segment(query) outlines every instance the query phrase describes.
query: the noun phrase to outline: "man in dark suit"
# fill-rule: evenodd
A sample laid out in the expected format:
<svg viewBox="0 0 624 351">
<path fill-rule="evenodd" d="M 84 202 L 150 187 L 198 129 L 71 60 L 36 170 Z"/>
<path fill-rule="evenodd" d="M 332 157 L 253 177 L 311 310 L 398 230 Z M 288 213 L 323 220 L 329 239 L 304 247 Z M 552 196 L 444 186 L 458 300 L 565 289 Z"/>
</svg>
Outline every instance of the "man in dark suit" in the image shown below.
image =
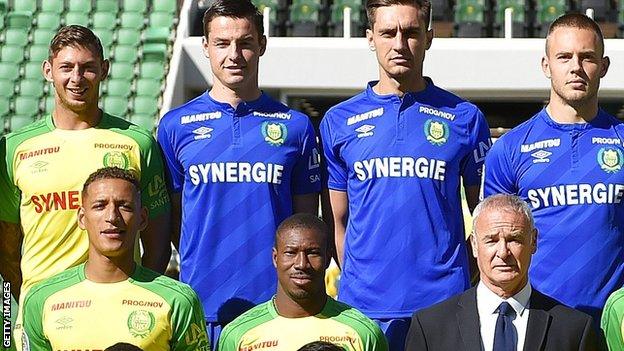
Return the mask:
<svg viewBox="0 0 624 351">
<path fill-rule="evenodd" d="M 406 350 L 433 350 L 437 351 L 452 350 L 480 351 L 553 350 L 559 351 L 572 350 L 599 350 L 596 335 L 592 327 L 592 318 L 588 315 L 565 306 L 533 289 L 528 281 L 528 270 L 532 255 L 536 250 L 536 231 L 530 209 L 525 202 L 515 195 L 498 194 L 490 197 L 481 202 L 474 211 L 473 230 L 471 237 L 473 255 L 476 257 L 480 273 L 480 284 L 463 293 L 414 314 L 406 342 Z"/>
</svg>

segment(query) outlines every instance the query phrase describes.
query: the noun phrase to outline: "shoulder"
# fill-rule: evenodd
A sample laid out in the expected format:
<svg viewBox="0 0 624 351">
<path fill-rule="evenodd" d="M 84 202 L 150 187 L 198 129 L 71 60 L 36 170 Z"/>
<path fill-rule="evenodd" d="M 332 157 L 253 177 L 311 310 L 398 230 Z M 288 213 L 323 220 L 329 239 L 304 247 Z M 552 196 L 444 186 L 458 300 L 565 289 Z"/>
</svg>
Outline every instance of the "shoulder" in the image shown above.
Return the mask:
<svg viewBox="0 0 624 351">
<path fill-rule="evenodd" d="M 194 290 L 187 284 L 180 282 L 141 266 L 137 266 L 137 271 L 133 276 L 134 282 L 151 291 L 165 299 L 175 304 L 182 304 L 192 306 L 198 298 Z"/>
<path fill-rule="evenodd" d="M 567 306 L 551 297 L 545 295 L 535 289 L 534 288 L 530 300 L 530 310 L 542 310 L 547 312 L 557 320 L 570 325 L 574 324 L 583 325 L 591 323 L 592 317 L 585 313 Z"/>
<path fill-rule="evenodd" d="M 619 310 L 624 308 L 624 288 L 622 288 L 612 293 L 608 298 L 605 305 L 605 310 L 610 310 L 612 309 Z"/>
<path fill-rule="evenodd" d="M 328 311 L 330 315 L 336 315 L 335 319 L 343 323 L 352 327 L 358 331 L 376 335 L 380 332 L 378 325 L 354 307 L 339 301 L 337 301 L 330 297 L 328 297 Z"/>
<path fill-rule="evenodd" d="M 7 149 L 11 149 L 14 148 L 23 142 L 34 137 L 47 133 L 51 131 L 51 129 L 47 122 L 47 118 L 43 118 L 8 134 L 3 137 L 6 141 Z"/>
<path fill-rule="evenodd" d="M 110 115 L 105 113 L 105 114 L 99 128 L 108 130 L 125 135 L 133 139 L 142 147 L 146 147 L 151 146 L 155 142 L 151 133 L 145 129 L 138 126 L 126 120 L 116 116 Z"/>
<path fill-rule="evenodd" d="M 81 282 L 84 279 L 80 277 L 80 272 L 84 267 L 84 263 L 80 265 L 69 269 L 46 279 L 34 285 L 29 291 L 25 299 L 24 304 L 27 305 L 36 301 L 43 302 L 52 295 L 69 287 Z"/>
<path fill-rule="evenodd" d="M 268 301 L 258 305 L 237 317 L 224 328 L 221 334 L 222 338 L 226 339 L 238 337 L 257 326 L 273 319 L 270 310 L 271 299 Z"/>
<path fill-rule="evenodd" d="M 432 321 L 440 318 L 444 316 L 454 316 L 455 311 L 459 308 L 460 301 L 465 302 L 473 303 L 472 299 L 474 296 L 474 303 L 476 307 L 476 295 L 472 288 L 463 293 L 451 297 L 438 303 L 414 313 L 414 318 L 427 321 L 428 320 Z"/>
<path fill-rule="evenodd" d="M 183 119 L 183 117 L 196 114 L 207 111 L 206 109 L 211 106 L 210 101 L 206 97 L 207 92 L 192 99 L 185 103 L 170 110 L 163 116 L 159 122 L 159 130 L 163 127 L 170 128 L 184 124 L 189 123 Z M 214 113 L 219 109 L 215 108 L 214 110 L 207 113 Z"/>
<path fill-rule="evenodd" d="M 272 98 L 265 94 L 261 107 L 252 112 L 252 116 L 262 118 L 275 123 L 284 123 L 290 127 L 306 129 L 311 122 L 307 115 L 299 111 L 295 110 Z"/>
<path fill-rule="evenodd" d="M 460 115 L 464 118 L 475 118 L 482 117 L 483 115 L 479 108 L 473 103 L 451 92 L 441 88 L 432 83 L 430 83 L 429 99 L 434 108 L 435 107 L 446 109 Z"/>
<path fill-rule="evenodd" d="M 368 98 L 366 90 L 364 90 L 356 95 L 329 108 L 324 117 L 323 120 L 326 123 L 338 122 L 343 119 L 347 119 L 351 115 L 357 110 L 365 111 L 367 109 L 371 107 L 372 101 Z"/>
</svg>

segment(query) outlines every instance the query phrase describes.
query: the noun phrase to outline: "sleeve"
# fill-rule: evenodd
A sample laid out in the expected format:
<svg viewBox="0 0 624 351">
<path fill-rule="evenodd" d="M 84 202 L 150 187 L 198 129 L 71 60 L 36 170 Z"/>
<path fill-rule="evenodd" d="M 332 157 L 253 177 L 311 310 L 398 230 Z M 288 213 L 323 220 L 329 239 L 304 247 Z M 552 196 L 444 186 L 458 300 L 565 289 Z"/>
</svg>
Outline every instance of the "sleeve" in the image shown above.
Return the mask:
<svg viewBox="0 0 624 351">
<path fill-rule="evenodd" d="M 489 127 L 485 118 L 481 111 L 476 108 L 475 121 L 469 132 L 471 141 L 470 146 L 470 152 L 462 161 L 461 170 L 464 186 L 472 186 L 481 184 L 482 171 L 483 163 L 486 157 L 486 155 L 491 146 L 491 143 Z"/>
<path fill-rule="evenodd" d="M 157 132 L 157 139 L 163 153 L 166 166 L 166 176 L 167 185 L 171 191 L 177 193 L 181 192 L 184 182 L 184 169 L 182 165 L 178 160 L 174 147 L 174 142 L 169 132 L 170 127 L 166 125 L 167 114 L 162 118 L 162 122 L 159 126 Z"/>
<path fill-rule="evenodd" d="M 149 217 L 153 218 L 170 210 L 170 203 L 168 194 L 166 190 L 165 182 L 164 169 L 162 157 L 160 150 L 155 140 L 150 135 L 147 144 L 143 146 L 141 154 L 142 160 L 142 167 L 140 180 L 141 186 L 141 195 L 143 204 L 149 209 Z"/>
<path fill-rule="evenodd" d="M 385 336 L 379 327 L 375 323 L 371 337 L 365 350 L 370 351 L 388 351 L 389 349 L 387 340 Z"/>
<path fill-rule="evenodd" d="M 622 327 L 623 315 L 622 310 L 617 302 L 618 300 L 613 301 L 610 297 L 605 306 L 601 319 L 601 328 L 603 331 L 609 350 L 624 350 L 624 342 L 622 334 Z"/>
<path fill-rule="evenodd" d="M 11 176 L 12 170 L 12 155 L 9 155 L 7 149 L 7 139 L 4 137 L 0 139 L 0 221 L 11 223 L 19 223 L 20 192 L 13 181 Z"/>
<path fill-rule="evenodd" d="M 331 130 L 329 112 L 328 112 L 320 123 L 320 133 L 324 158 L 324 164 L 326 165 L 327 177 L 327 187 L 332 190 L 345 191 L 347 190 L 348 171 L 347 166 L 340 156 L 340 149 L 338 145 L 335 145 L 333 137 L 335 136 Z"/>
<path fill-rule="evenodd" d="M 306 129 L 304 134 L 298 159 L 294 167 L 292 175 L 292 188 L 293 194 L 301 194 L 316 193 L 320 192 L 321 185 L 320 172 L 320 160 L 316 138 L 316 134 L 310 120 L 306 118 L 307 122 Z"/>
<path fill-rule="evenodd" d="M 191 288 L 187 288 L 188 291 L 184 300 L 178 304 L 172 314 L 171 320 L 173 332 L 171 345 L 172 344 L 171 350 L 176 351 L 210 351 L 210 344 L 207 335 L 206 328 L 206 324 L 202 307 L 200 302 L 196 294 Z"/>
<path fill-rule="evenodd" d="M 22 342 L 22 350 L 24 351 L 47 350 L 52 351 L 52 347 L 43 330 L 43 326 L 42 322 L 43 318 L 43 301 L 36 298 L 36 295 L 32 294 L 35 291 L 31 289 L 24 302 L 23 315 Z"/>
<path fill-rule="evenodd" d="M 511 155 L 507 151 L 505 138 L 500 138 L 492 147 L 485 160 L 484 167 L 482 193 L 481 197 L 484 198 L 494 194 L 504 193 L 511 194 L 517 194 L 518 190 L 515 184 L 515 179 L 510 162 Z"/>
<path fill-rule="evenodd" d="M 230 325 L 226 325 L 223 330 L 219 338 L 218 345 L 215 351 L 223 351 L 238 350 L 238 338 L 236 334 Z"/>
</svg>

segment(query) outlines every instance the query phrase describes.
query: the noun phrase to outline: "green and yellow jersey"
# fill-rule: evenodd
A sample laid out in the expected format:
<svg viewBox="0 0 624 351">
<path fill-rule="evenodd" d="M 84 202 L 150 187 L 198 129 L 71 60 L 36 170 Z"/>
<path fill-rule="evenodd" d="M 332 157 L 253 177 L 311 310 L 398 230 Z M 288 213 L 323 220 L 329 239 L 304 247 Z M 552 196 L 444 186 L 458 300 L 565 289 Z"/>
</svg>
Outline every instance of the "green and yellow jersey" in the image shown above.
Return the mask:
<svg viewBox="0 0 624 351">
<path fill-rule="evenodd" d="M 605 336 L 609 350 L 614 351 L 620 351 L 624 350 L 624 288 L 623 288 L 616 291 L 610 295 L 606 302 L 601 319 L 601 327 Z"/>
<path fill-rule="evenodd" d="M 150 218 L 169 210 L 169 202 L 164 184 L 163 165 L 160 151 L 150 133 L 122 119 L 104 113 L 98 127 L 81 130 L 63 130 L 55 128 L 51 115 L 14 133 L 8 134 L 0 143 L 0 220 L 12 223 L 20 223 L 24 234 L 22 249 L 21 271 L 23 276 L 22 295 L 35 283 L 87 260 L 88 236 L 77 225 L 76 212 L 80 204 L 82 186 L 89 174 L 104 166 L 116 166 L 133 171 L 140 179 L 143 204 L 149 209 Z"/>
<path fill-rule="evenodd" d="M 209 351 L 209 343 L 206 334 L 203 310 L 196 294 L 189 286 L 154 272 L 138 265 L 131 277 L 125 281 L 114 283 L 96 283 L 86 279 L 84 271 L 86 265 L 82 264 L 36 284 L 29 292 L 24 302 L 23 335 L 22 343 L 24 351 L 102 350 L 118 342 L 126 342 L 137 346 L 146 351 L 175 350 Z"/>
<path fill-rule="evenodd" d="M 280 316 L 277 312 L 273 299 L 257 306 L 243 314 L 226 326 L 221 334 L 218 345 L 218 351 L 249 351 L 253 350 L 280 351 L 293 351 L 310 342 L 317 341 L 326 341 L 340 346 L 347 351 L 388 351 L 387 342 L 382 332 L 376 324 L 357 310 L 345 304 L 328 297 L 322 312 L 314 316 L 298 318 L 288 318 Z"/>
</svg>

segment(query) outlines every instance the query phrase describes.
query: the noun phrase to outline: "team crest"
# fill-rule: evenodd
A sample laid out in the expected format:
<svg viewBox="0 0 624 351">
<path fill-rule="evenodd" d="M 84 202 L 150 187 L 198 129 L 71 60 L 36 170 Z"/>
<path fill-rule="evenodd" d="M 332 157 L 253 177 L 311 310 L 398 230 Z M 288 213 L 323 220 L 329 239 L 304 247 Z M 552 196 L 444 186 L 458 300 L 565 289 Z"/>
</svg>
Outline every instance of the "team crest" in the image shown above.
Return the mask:
<svg viewBox="0 0 624 351">
<path fill-rule="evenodd" d="M 129 162 L 127 155 L 125 153 L 117 151 L 113 151 L 105 154 L 103 160 L 103 165 L 106 167 L 117 167 L 123 169 L 127 169 Z"/>
<path fill-rule="evenodd" d="M 439 146 L 444 144 L 447 142 L 449 135 L 449 128 L 447 124 L 442 121 L 438 121 L 430 119 L 425 122 L 424 130 L 427 140 L 433 144 Z"/>
<path fill-rule="evenodd" d="M 287 134 L 287 130 L 286 126 L 282 123 L 275 123 L 266 121 L 262 123 L 262 135 L 264 136 L 264 140 L 268 143 L 273 146 L 281 146 L 284 142 L 286 138 Z"/>
<path fill-rule="evenodd" d="M 129 316 L 127 322 L 128 329 L 131 334 L 135 337 L 146 338 L 154 328 L 155 324 L 155 318 L 152 312 L 141 310 L 133 311 Z"/>
<path fill-rule="evenodd" d="M 624 158 L 621 151 L 619 149 L 613 148 L 604 147 L 599 150 L 597 157 L 597 160 L 600 165 L 602 169 L 609 173 L 614 173 L 620 170 L 624 162 Z"/>
</svg>

